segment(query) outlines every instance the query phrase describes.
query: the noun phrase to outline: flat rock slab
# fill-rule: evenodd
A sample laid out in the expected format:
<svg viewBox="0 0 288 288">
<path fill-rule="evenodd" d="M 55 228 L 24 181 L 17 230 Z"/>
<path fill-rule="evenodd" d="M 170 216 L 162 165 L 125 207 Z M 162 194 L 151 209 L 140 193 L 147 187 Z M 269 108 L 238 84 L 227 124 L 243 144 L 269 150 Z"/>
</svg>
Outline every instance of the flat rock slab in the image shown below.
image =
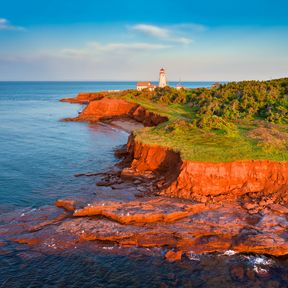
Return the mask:
<svg viewBox="0 0 288 288">
<path fill-rule="evenodd" d="M 163 197 L 146 197 L 139 200 L 125 201 L 99 200 L 93 203 L 81 204 L 82 208 L 75 209 L 73 214 L 68 212 L 63 213 L 59 208 L 48 208 L 7 216 L 12 222 L 1 227 L 0 232 L 5 240 L 29 245 L 40 251 L 56 251 L 60 249 L 72 249 L 80 243 L 94 242 L 97 247 L 105 243 L 112 245 L 124 247 L 164 247 L 176 252 L 181 250 L 185 256 L 191 253 L 200 254 L 214 252 L 222 253 L 228 250 L 243 252 L 267 254 L 279 256 L 288 254 L 288 223 L 286 214 L 276 212 L 268 207 L 256 214 L 250 215 L 247 210 L 237 203 L 206 204 Z M 60 204 L 66 205 L 64 199 Z"/>
<path fill-rule="evenodd" d="M 170 222 L 179 220 L 193 214 L 209 209 L 209 207 L 203 204 L 189 204 L 178 201 L 171 201 L 171 199 L 162 198 L 156 197 L 158 198 L 145 199 L 127 202 L 115 201 L 102 201 L 95 203 L 89 204 L 83 208 L 74 211 L 74 216 L 103 216 L 122 224 L 143 223 L 166 222 Z"/>
</svg>

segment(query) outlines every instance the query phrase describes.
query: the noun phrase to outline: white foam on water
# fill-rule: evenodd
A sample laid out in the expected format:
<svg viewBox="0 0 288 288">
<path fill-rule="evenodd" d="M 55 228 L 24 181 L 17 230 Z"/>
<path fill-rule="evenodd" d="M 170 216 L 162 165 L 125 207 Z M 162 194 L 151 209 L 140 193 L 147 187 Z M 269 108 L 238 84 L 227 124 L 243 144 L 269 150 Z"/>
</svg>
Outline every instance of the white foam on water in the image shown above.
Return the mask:
<svg viewBox="0 0 288 288">
<path fill-rule="evenodd" d="M 237 252 L 233 250 L 227 250 L 222 254 L 226 256 L 231 256 L 237 254 Z"/>
<path fill-rule="evenodd" d="M 269 259 L 269 258 L 263 255 L 258 255 L 260 256 L 248 256 L 249 262 L 251 264 L 255 266 L 268 266 L 270 267 L 274 265 L 275 263 L 276 262 L 272 259 Z"/>
<path fill-rule="evenodd" d="M 194 261 L 200 261 L 200 255 L 195 253 L 191 251 L 189 252 L 187 252 L 186 255 L 187 256 L 189 260 Z"/>
<path fill-rule="evenodd" d="M 254 266 L 253 269 L 257 274 L 265 274 L 269 272 L 269 269 L 262 268 L 258 266 Z"/>
<path fill-rule="evenodd" d="M 36 211 L 38 209 L 35 208 L 31 208 L 33 209 L 29 209 L 29 210 L 22 213 L 21 213 L 20 217 L 24 217 L 24 216 L 32 213 Z"/>
<path fill-rule="evenodd" d="M 102 249 L 107 250 L 111 250 L 115 247 L 109 246 L 107 247 L 102 247 Z"/>
</svg>

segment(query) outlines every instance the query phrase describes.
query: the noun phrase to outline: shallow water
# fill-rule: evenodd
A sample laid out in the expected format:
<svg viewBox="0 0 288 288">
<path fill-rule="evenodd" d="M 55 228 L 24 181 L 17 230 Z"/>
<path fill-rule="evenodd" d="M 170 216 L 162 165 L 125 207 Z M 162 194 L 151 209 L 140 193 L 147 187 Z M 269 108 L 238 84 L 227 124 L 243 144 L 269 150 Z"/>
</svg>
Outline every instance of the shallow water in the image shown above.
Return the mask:
<svg viewBox="0 0 288 288">
<path fill-rule="evenodd" d="M 145 251 L 122 248 L 122 253 L 109 253 L 108 245 L 103 251 L 93 251 L 87 247 L 50 255 L 45 255 L 35 252 L 17 248 L 12 254 L 6 255 L 0 263 L 0 276 L 2 280 L 2 287 L 94 287 L 194 287 L 200 287 L 204 288 L 213 287 L 217 288 L 238 287 L 287 287 L 287 269 L 288 261 L 273 259 L 262 256 L 235 256 L 213 255 L 194 256 L 191 260 L 186 258 L 176 263 L 170 263 L 164 260 L 163 253 L 157 249 L 145 249 Z"/>
<path fill-rule="evenodd" d="M 58 121 L 66 117 L 74 117 L 82 109 L 81 105 L 60 103 L 58 99 L 75 96 L 78 92 L 133 88 L 135 82 L 80 82 L 76 83 L 68 82 L 0 82 L 0 229 L 8 214 L 31 211 L 45 205 L 52 205 L 56 199 L 74 196 L 92 195 L 95 188 L 95 177 L 74 177 L 75 173 L 96 172 L 106 170 L 117 162 L 112 151 L 117 146 L 126 143 L 128 134 L 124 131 L 107 125 L 67 122 Z M 66 251 L 48 254 L 36 251 L 24 245 L 17 245 L 11 242 L 3 243 L 0 238 L 0 287 L 205 287 L 287 287 L 288 275 L 288 262 L 284 259 L 266 258 L 260 255 L 253 256 L 233 255 L 229 256 L 213 255 L 200 256 L 192 254 L 179 263 L 169 263 L 162 258 L 165 250 L 155 249 L 121 249 L 116 253 L 109 253 L 111 247 L 106 247 L 107 252 L 96 250 L 92 243 Z M 186 83 L 187 87 L 208 86 L 212 83 Z"/>
<path fill-rule="evenodd" d="M 62 118 L 74 116 L 83 108 L 79 105 L 74 105 L 58 102 L 59 98 L 66 96 L 65 91 L 74 91 L 73 95 L 85 88 L 70 87 L 65 84 L 45 84 L 43 88 L 37 83 L 29 84 L 25 83 L 15 85 L 11 83 L 0 83 L 0 192 L 0 200 L 2 212 L 8 209 L 30 206 L 37 206 L 49 203 L 60 197 L 71 195 L 81 190 L 82 180 L 73 176 L 77 172 L 101 171 L 106 169 L 114 163 L 113 147 L 125 143 L 127 138 L 127 133 L 101 124 L 89 125 L 82 123 L 71 123 L 58 121 Z M 88 89 L 97 89 L 96 85 Z"/>
</svg>

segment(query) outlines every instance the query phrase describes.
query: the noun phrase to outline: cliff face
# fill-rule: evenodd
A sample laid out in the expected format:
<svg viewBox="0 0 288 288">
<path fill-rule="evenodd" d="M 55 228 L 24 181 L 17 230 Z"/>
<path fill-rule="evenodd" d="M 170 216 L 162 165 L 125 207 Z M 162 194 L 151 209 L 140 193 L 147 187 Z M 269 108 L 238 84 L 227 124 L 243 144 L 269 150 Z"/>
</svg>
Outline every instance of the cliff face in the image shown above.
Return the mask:
<svg viewBox="0 0 288 288">
<path fill-rule="evenodd" d="M 227 163 L 212 163 L 181 160 L 180 154 L 164 147 L 148 145 L 135 141 L 131 135 L 127 146 L 129 155 L 132 160 L 130 170 L 131 174 L 134 171 L 138 172 L 152 171 L 157 174 L 165 177 L 165 184 L 162 188 L 161 194 L 166 196 L 197 200 L 201 202 L 205 202 L 214 198 L 237 197 L 247 194 L 259 193 L 263 196 L 278 192 L 283 196 L 288 188 L 288 163 L 275 162 L 263 160 L 243 161 L 238 161 Z M 81 121 L 97 121 L 109 118 L 126 117 L 130 118 L 142 123 L 146 126 L 154 126 L 159 124 L 168 120 L 167 118 L 148 111 L 144 108 L 137 104 L 128 102 L 124 100 L 115 98 L 102 98 L 102 99 L 90 102 L 80 115 L 74 120 Z"/>
<path fill-rule="evenodd" d="M 182 163 L 179 153 L 174 152 L 169 149 L 162 147 L 143 144 L 134 140 L 134 138 L 131 134 L 128 141 L 127 148 L 132 160 L 131 164 L 130 169 L 134 170 L 138 172 L 152 171 L 160 175 L 165 175 L 168 180 L 174 178 L 178 176 L 180 172 L 181 163 Z"/>
<path fill-rule="evenodd" d="M 144 124 L 144 126 L 148 126 L 148 127 L 152 126 L 156 126 L 161 123 L 168 121 L 168 118 L 164 116 L 161 116 L 152 112 L 147 111 L 146 109 L 140 106 L 138 106 L 135 111 L 131 114 L 131 118 L 132 118 L 135 120 Z"/>
<path fill-rule="evenodd" d="M 263 160 L 258 160 L 256 161 L 239 161 L 227 163 L 203 163 L 188 161 L 183 161 L 177 178 L 163 193 L 163 194 L 182 198 L 200 200 L 210 196 L 215 197 L 227 194 L 238 196 L 248 193 L 257 193 L 261 192 L 264 195 L 272 194 L 282 189 L 288 189 L 288 163 L 282 163 Z"/>
<path fill-rule="evenodd" d="M 242 161 L 238 161 L 226 163 L 213 163 L 186 161 L 182 161 L 179 154 L 166 148 L 158 146 L 151 146 L 135 141 L 131 136 L 128 143 L 128 150 L 133 160 L 131 164 L 131 169 L 140 172 L 150 170 L 166 176 L 166 187 L 161 191 L 161 195 L 194 200 L 205 202 L 210 199 L 219 197 L 225 198 L 230 197 L 234 198 L 248 193 L 261 193 L 262 196 L 279 193 L 283 196 L 288 188 L 288 163 L 275 162 L 264 160 Z M 288 203 L 288 195 L 283 201 Z"/>
<path fill-rule="evenodd" d="M 103 98 L 103 99 L 96 101 L 91 101 L 87 106 L 80 114 L 78 118 L 79 120 L 90 121 L 95 121 L 107 118 L 126 116 L 130 115 L 132 113 L 136 110 L 137 106 L 136 104 L 132 103 L 119 99 L 113 99 Z"/>
<path fill-rule="evenodd" d="M 137 104 L 128 102 L 124 100 L 120 99 L 108 98 L 103 98 L 96 101 L 91 101 L 75 120 L 82 121 L 97 121 L 109 118 L 123 117 L 127 117 L 135 120 L 144 124 L 144 126 L 154 126 L 159 124 L 168 120 L 168 118 L 156 114 L 148 111 L 144 108 Z"/>
</svg>

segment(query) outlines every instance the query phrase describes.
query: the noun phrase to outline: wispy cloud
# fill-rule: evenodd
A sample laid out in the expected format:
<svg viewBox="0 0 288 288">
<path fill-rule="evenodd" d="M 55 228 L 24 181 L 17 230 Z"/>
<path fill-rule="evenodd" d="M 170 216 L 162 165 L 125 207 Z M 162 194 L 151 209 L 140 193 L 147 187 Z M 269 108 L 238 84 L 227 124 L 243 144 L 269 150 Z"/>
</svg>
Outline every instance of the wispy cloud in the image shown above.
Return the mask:
<svg viewBox="0 0 288 288">
<path fill-rule="evenodd" d="M 89 43 L 89 46 L 96 49 L 100 51 L 106 51 L 133 50 L 151 50 L 164 49 L 170 47 L 167 45 L 158 44 L 148 43 L 139 42 L 133 43 L 117 43 L 103 44 L 105 45 L 95 42 L 91 42 L 93 43 Z"/>
<path fill-rule="evenodd" d="M 24 27 L 16 26 L 12 25 L 8 20 L 4 18 L 0 18 L 0 30 L 9 30 L 20 31 L 24 31 L 25 29 Z"/>
<path fill-rule="evenodd" d="M 143 32 L 149 35 L 160 38 L 166 38 L 170 36 L 170 32 L 168 29 L 162 28 L 158 26 L 145 24 L 139 24 L 132 26 L 132 29 L 138 31 Z"/>
<path fill-rule="evenodd" d="M 60 53 L 57 52 L 58 55 L 66 57 L 81 58 L 86 57 L 90 55 L 89 51 L 88 51 L 85 49 L 66 48 L 65 48 L 61 50 Z"/>
<path fill-rule="evenodd" d="M 195 23 L 179 23 L 181 24 L 176 24 L 172 26 L 176 29 L 186 30 L 184 31 L 188 32 L 203 32 L 208 30 L 208 27 L 204 25 Z"/>
<path fill-rule="evenodd" d="M 162 27 L 154 25 L 146 24 L 136 24 L 138 25 L 131 26 L 131 29 L 159 39 L 168 41 L 176 43 L 188 45 L 194 41 L 189 37 L 181 35 L 184 33 L 180 30 L 181 26 Z"/>
<path fill-rule="evenodd" d="M 112 43 L 104 44 L 97 42 L 91 42 L 85 45 L 85 47 L 77 49 L 73 48 L 67 48 L 62 50 L 61 53 L 62 55 L 70 57 L 84 57 L 94 55 L 101 53 L 112 52 L 117 53 L 122 53 L 136 51 L 140 51 L 159 50 L 168 48 L 171 46 L 167 45 L 157 44 L 140 42 L 130 43 Z"/>
</svg>

